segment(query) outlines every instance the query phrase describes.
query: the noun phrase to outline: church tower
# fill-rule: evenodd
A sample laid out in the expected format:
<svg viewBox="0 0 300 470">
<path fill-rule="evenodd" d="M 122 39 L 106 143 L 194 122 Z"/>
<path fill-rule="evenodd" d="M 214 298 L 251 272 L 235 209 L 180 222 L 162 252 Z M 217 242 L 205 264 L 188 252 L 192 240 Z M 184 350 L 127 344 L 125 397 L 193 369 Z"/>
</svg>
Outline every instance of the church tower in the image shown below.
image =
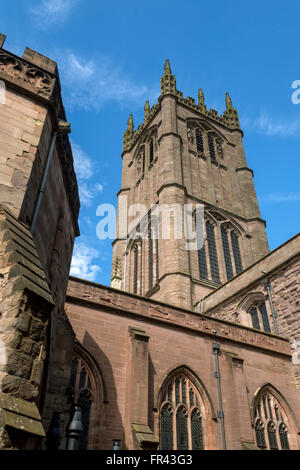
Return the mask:
<svg viewBox="0 0 300 470">
<path fill-rule="evenodd" d="M 269 252 L 264 221 L 261 217 L 253 180 L 253 172 L 247 165 L 237 110 L 233 106 L 228 92 L 225 97 L 226 110 L 220 115 L 213 109 L 207 109 L 203 91 L 199 88 L 197 104 L 194 98 L 184 96 L 176 87 L 176 80 L 171 70 L 170 63 L 166 60 L 161 83 L 161 96 L 151 109 L 147 100 L 144 109 L 144 121 L 134 130 L 133 115 L 130 115 L 124 136 L 122 157 L 123 161 L 122 184 L 118 196 L 117 236 L 113 244 L 112 286 L 133 293 L 189 309 L 193 308 L 200 299 L 235 276 Z M 192 219 L 192 230 L 196 230 L 194 213 L 197 207 L 205 208 L 201 224 L 203 243 L 198 241 L 197 249 L 187 249 L 187 218 Z M 136 203 L 143 206 L 144 210 L 137 211 Z M 170 230 L 165 231 L 170 222 Z"/>
</svg>

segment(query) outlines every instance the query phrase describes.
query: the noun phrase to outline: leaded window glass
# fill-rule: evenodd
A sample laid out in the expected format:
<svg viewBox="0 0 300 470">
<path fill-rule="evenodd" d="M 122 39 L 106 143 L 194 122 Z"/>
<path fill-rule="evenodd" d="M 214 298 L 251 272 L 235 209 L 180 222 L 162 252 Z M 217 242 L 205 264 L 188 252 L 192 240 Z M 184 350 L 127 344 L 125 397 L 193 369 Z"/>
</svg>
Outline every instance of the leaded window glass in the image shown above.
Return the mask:
<svg viewBox="0 0 300 470">
<path fill-rule="evenodd" d="M 198 250 L 198 258 L 199 270 L 200 278 L 205 279 L 209 278 L 208 277 L 207 265 L 206 258 L 206 254 L 205 245 L 203 245 L 201 249 Z"/>
<path fill-rule="evenodd" d="M 180 406 L 177 411 L 176 416 L 176 423 L 177 445 L 177 450 L 188 450 L 188 426 L 187 413 L 186 409 L 182 406 Z"/>
<path fill-rule="evenodd" d="M 220 280 L 217 252 L 216 245 L 214 230 L 214 228 L 212 224 L 208 221 L 207 221 L 206 225 L 206 229 L 208 248 L 208 252 L 210 261 L 211 275 L 213 280 L 219 282 Z"/>
<path fill-rule="evenodd" d="M 175 449 L 179 450 L 204 449 L 203 418 L 200 407 L 200 396 L 198 391 L 195 386 L 184 374 L 171 378 L 162 392 L 162 407 L 160 413 L 161 422 L 160 426 L 161 432 L 161 444 L 160 448 L 163 450 Z M 175 404 L 173 398 L 175 396 Z M 197 407 L 194 406 L 197 402 Z"/>
<path fill-rule="evenodd" d="M 196 128 L 195 134 L 196 136 L 196 146 L 198 151 L 203 153 L 204 152 L 204 148 L 203 139 L 202 133 L 199 128 Z"/>
<path fill-rule="evenodd" d="M 242 263 L 240 251 L 239 242 L 237 234 L 233 231 L 231 231 L 231 237 L 232 247 L 235 264 L 236 273 L 238 274 L 239 273 L 243 270 L 242 265 Z"/>
<path fill-rule="evenodd" d="M 267 392 L 263 394 L 256 404 L 256 409 L 258 410 L 262 407 L 264 411 L 263 416 L 259 411 L 259 418 L 257 418 L 255 426 L 256 439 L 258 447 L 273 450 L 289 450 L 288 431 L 286 423 L 282 418 L 285 413 L 280 411 L 280 405 L 272 394 Z M 277 421 L 272 421 L 275 416 Z M 266 434 L 268 438 L 266 443 Z M 278 442 L 281 444 L 279 448 Z M 278 420 L 280 416 L 281 420 Z"/>
<path fill-rule="evenodd" d="M 263 328 L 265 332 L 271 332 L 268 316 L 266 309 L 266 306 L 264 302 L 259 308 L 261 315 L 263 324 Z"/>
<path fill-rule="evenodd" d="M 229 246 L 228 237 L 228 233 L 223 226 L 221 229 L 221 233 L 223 248 L 225 263 L 227 278 L 228 280 L 232 278 L 233 276 L 233 272 L 231 259 Z"/>
<path fill-rule="evenodd" d="M 252 324 L 253 328 L 260 330 L 260 326 L 258 316 L 257 310 L 258 309 L 254 308 L 252 309 L 251 309 L 250 313 L 252 321 Z"/>
<path fill-rule="evenodd" d="M 161 450 L 173 450 L 173 411 L 170 405 L 166 404 L 167 405 L 164 405 L 161 411 Z"/>
<path fill-rule="evenodd" d="M 185 379 L 183 379 L 182 384 L 182 401 L 185 405 L 187 404 L 186 389 L 187 384 Z"/>
<path fill-rule="evenodd" d="M 270 422 L 268 425 L 268 434 L 270 450 L 278 450 L 278 447 L 276 435 L 276 428 L 273 422 Z"/>
<path fill-rule="evenodd" d="M 216 157 L 215 148 L 214 139 L 211 134 L 208 134 L 208 144 L 210 156 L 213 161 L 217 160 L 216 159 Z"/>
<path fill-rule="evenodd" d="M 175 384 L 175 392 L 176 406 L 180 401 L 180 380 L 181 379 L 177 378 Z"/>
<path fill-rule="evenodd" d="M 266 449 L 266 444 L 264 430 L 264 426 L 262 422 L 263 421 L 258 420 L 256 423 L 255 428 L 255 432 L 256 436 L 257 446 L 261 449 Z"/>
<path fill-rule="evenodd" d="M 281 446 L 282 450 L 289 450 L 288 432 L 286 426 L 283 424 L 281 424 L 279 428 L 279 434 Z"/>
<path fill-rule="evenodd" d="M 195 450 L 203 450 L 203 441 L 202 422 L 202 418 L 199 410 L 195 408 L 192 412 L 191 417 L 191 421 L 192 443 L 192 449 Z"/>
</svg>

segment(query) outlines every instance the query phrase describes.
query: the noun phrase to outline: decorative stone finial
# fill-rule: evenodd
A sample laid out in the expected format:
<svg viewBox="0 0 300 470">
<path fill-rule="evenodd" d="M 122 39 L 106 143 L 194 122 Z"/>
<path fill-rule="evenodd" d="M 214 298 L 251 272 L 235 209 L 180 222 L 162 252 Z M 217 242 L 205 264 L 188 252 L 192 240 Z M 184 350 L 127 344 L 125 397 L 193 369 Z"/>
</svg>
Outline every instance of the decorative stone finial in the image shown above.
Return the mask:
<svg viewBox="0 0 300 470">
<path fill-rule="evenodd" d="M 150 107 L 148 99 L 145 103 L 144 112 L 144 124 L 146 123 L 149 117 L 150 113 Z"/>
<path fill-rule="evenodd" d="M 225 97 L 226 109 L 233 109 L 232 101 L 228 92 L 226 92 Z"/>
<path fill-rule="evenodd" d="M 123 139 L 123 151 L 126 151 L 130 149 L 135 133 L 134 129 L 133 116 L 131 113 L 127 122 L 127 128 L 125 131 Z"/>
<path fill-rule="evenodd" d="M 134 126 L 133 119 L 133 114 L 130 114 L 129 117 L 127 124 L 127 130 L 132 131 L 133 131 Z"/>
<path fill-rule="evenodd" d="M 198 94 L 198 106 L 202 109 L 200 110 L 204 110 L 205 108 L 205 100 L 203 91 L 200 87 L 199 89 Z"/>
<path fill-rule="evenodd" d="M 239 119 L 237 110 L 233 108 L 233 106 L 231 98 L 228 92 L 226 92 L 225 97 L 226 109 L 222 116 L 224 118 L 225 124 L 229 126 L 231 128 L 238 128 L 239 130 L 240 126 Z"/>
<path fill-rule="evenodd" d="M 175 77 L 172 73 L 170 65 L 169 59 L 166 59 L 164 67 L 164 74 L 161 79 L 161 95 L 172 94 L 176 95 L 176 82 Z"/>
<path fill-rule="evenodd" d="M 171 75 L 172 73 L 169 61 L 169 59 L 166 59 L 164 67 L 164 75 Z"/>
</svg>

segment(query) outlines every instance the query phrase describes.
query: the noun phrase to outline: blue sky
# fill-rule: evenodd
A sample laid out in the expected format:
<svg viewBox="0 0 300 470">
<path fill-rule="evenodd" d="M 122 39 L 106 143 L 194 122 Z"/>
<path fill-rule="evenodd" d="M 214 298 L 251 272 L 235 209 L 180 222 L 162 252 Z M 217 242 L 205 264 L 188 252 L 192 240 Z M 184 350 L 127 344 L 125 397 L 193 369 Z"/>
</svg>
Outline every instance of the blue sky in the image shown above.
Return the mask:
<svg viewBox="0 0 300 470">
<path fill-rule="evenodd" d="M 145 99 L 149 99 L 152 106 L 157 100 L 164 61 L 168 57 L 180 91 L 197 99 L 198 88 L 202 86 L 208 106 L 223 113 L 225 91 L 229 91 L 234 105 L 239 112 L 248 164 L 254 171 L 254 179 L 263 218 L 267 220 L 267 231 L 271 250 L 299 232 L 300 187 L 299 182 L 300 106 L 292 103 L 292 81 L 300 80 L 299 31 L 300 1 L 292 0 L 284 3 L 272 0 L 245 2 L 234 0 L 209 2 L 200 0 L 151 0 L 147 2 L 134 0 L 107 2 L 97 0 L 20 0 L 16 2 L 1 0 L 0 32 L 7 35 L 5 48 L 21 56 L 26 45 L 58 62 L 62 85 L 63 97 L 68 119 L 72 125 L 71 137 L 81 195 L 80 229 L 81 235 L 75 246 L 73 272 L 84 278 L 105 284 L 110 284 L 111 254 L 111 240 L 99 241 L 96 236 L 96 226 L 99 220 L 95 212 L 100 203 L 117 203 L 116 193 L 120 189 L 122 140 L 129 113 L 134 114 L 135 129 L 142 120 Z"/>
</svg>

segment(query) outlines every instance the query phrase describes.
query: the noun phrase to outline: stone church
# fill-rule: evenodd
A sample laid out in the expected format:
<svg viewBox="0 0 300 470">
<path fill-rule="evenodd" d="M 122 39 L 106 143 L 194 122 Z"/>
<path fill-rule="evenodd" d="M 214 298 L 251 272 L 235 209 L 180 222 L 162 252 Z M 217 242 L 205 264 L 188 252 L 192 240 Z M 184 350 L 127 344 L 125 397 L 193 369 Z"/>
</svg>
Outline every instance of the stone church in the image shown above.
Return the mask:
<svg viewBox="0 0 300 470">
<path fill-rule="evenodd" d="M 0 34 L 0 83 L 6 94 L 0 105 L 0 448 L 5 449 L 50 449 L 54 439 L 60 449 L 69 448 L 70 430 L 74 424 L 74 409 L 82 411 L 77 442 L 80 449 L 110 449 L 117 440 L 123 449 L 202 450 L 278 450 L 300 450 L 300 372 L 299 365 L 300 317 L 300 233 L 270 253 L 263 219 L 260 213 L 253 181 L 253 172 L 247 165 L 238 115 L 227 92 L 225 97 L 226 111 L 222 114 L 206 107 L 203 91 L 199 89 L 198 102 L 177 90 L 175 77 L 167 59 L 161 81 L 161 95 L 152 109 L 146 101 L 143 122 L 134 130 L 133 115 L 129 118 L 123 141 L 123 164 L 121 188 L 118 194 L 118 223 L 113 248 L 111 287 L 69 276 L 74 240 L 79 235 L 78 218 L 80 204 L 69 136 L 70 128 L 63 105 L 56 62 L 26 47 L 22 59 L 4 49 L 5 36 Z M 193 231 L 197 230 L 197 207 L 204 209 L 196 249 L 187 249 L 188 235 L 176 236 L 176 230 L 186 223 L 182 209 L 188 207 Z M 132 229 L 124 204 L 129 208 L 139 203 L 147 210 Z M 171 229 L 168 237 L 163 234 L 162 206 L 166 210 Z"/>
</svg>

